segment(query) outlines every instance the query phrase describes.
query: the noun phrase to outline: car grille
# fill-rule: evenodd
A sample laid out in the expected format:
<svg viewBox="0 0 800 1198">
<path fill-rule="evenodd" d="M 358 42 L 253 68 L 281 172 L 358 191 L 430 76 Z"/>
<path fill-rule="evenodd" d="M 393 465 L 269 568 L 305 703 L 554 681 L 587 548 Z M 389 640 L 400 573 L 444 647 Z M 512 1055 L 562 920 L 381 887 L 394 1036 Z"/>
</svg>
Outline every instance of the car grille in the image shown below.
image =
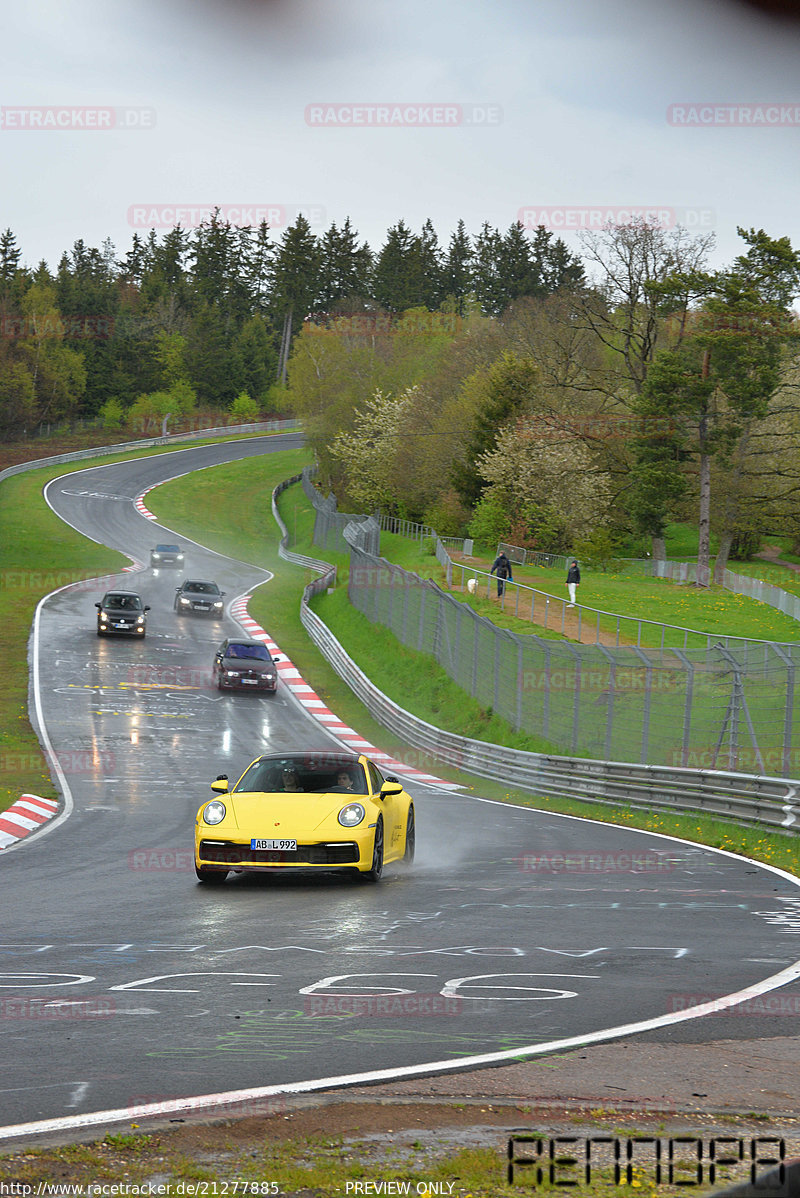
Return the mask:
<svg viewBox="0 0 800 1198">
<path fill-rule="evenodd" d="M 250 845 L 205 840 L 200 842 L 199 854 L 201 861 L 231 866 L 242 865 L 296 864 L 301 865 L 334 865 L 357 864 L 360 856 L 358 846 L 354 843 L 336 843 L 298 844 L 297 851 L 251 850 Z"/>
<path fill-rule="evenodd" d="M 264 674 L 251 670 L 244 670 L 239 672 L 239 678 L 232 679 L 233 682 L 252 684 L 254 682 L 260 686 L 272 686 L 275 680 Z"/>
</svg>

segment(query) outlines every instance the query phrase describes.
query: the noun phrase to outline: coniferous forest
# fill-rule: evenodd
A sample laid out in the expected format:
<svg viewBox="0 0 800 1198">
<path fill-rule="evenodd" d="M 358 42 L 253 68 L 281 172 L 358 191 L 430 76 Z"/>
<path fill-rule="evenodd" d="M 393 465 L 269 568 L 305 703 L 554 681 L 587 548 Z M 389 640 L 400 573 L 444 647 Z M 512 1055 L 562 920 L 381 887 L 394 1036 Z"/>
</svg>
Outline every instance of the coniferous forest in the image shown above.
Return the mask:
<svg viewBox="0 0 800 1198">
<path fill-rule="evenodd" d="M 0 429 L 6 442 L 80 419 L 135 437 L 183 427 L 210 412 L 241 423 L 269 415 L 297 415 L 320 464 L 320 479 L 351 510 L 380 510 L 428 523 L 442 533 L 470 533 L 487 544 L 502 539 L 555 553 L 585 545 L 585 556 L 607 561 L 634 537 L 662 556 L 667 523 L 685 519 L 700 528 L 700 564 L 708 568 L 711 534 L 717 536 L 716 572 L 733 556 L 751 553 L 766 531 L 790 536 L 800 551 L 800 362 L 794 300 L 800 290 L 800 257 L 786 238 L 739 228 L 743 251 L 722 269 L 709 267 L 714 237 L 638 221 L 580 234 L 580 257 L 547 229 L 512 224 L 505 234 L 486 223 L 472 235 L 461 221 L 444 245 L 429 220 L 416 233 L 400 219 L 377 250 L 362 241 L 348 219 L 318 235 L 302 215 L 279 236 L 267 227 L 233 227 L 217 214 L 199 227 L 134 237 L 124 256 L 107 240 L 98 250 L 78 240 L 53 269 L 26 265 L 12 229 L 0 235 Z"/>
</svg>

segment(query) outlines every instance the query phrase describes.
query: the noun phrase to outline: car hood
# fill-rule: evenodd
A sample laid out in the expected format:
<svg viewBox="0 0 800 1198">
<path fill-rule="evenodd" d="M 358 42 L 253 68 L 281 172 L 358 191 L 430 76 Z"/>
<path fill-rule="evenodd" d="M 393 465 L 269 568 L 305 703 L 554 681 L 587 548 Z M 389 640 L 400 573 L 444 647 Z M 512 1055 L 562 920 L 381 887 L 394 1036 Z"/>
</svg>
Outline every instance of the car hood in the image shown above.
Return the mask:
<svg viewBox="0 0 800 1198">
<path fill-rule="evenodd" d="M 224 668 L 236 670 L 244 670 L 249 669 L 261 672 L 273 672 L 276 665 L 272 662 L 267 662 L 260 659 L 250 658 L 242 658 L 226 657 L 221 661 Z"/>
<path fill-rule="evenodd" d="M 368 811 L 368 796 L 348 796 L 342 793 L 285 794 L 242 792 L 224 796 L 223 800 L 235 819 L 240 832 L 257 837 L 272 838 L 298 838 L 315 832 L 324 824 L 333 818 L 343 840 L 353 830 L 342 827 L 337 820 L 339 811 L 353 801 L 361 802 Z"/>
</svg>

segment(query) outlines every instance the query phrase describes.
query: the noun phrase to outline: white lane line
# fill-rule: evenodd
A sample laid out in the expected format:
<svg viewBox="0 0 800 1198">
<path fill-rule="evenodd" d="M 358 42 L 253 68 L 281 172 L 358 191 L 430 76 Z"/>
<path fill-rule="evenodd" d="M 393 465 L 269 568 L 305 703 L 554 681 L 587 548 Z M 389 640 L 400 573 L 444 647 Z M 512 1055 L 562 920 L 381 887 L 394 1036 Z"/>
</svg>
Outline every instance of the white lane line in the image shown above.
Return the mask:
<svg viewBox="0 0 800 1198">
<path fill-rule="evenodd" d="M 425 1076 L 437 1073 L 452 1073 L 483 1066 L 516 1062 L 522 1057 L 532 1057 L 620 1038 L 680 1023 L 735 1006 L 800 978 L 800 961 L 775 975 L 737 992 L 690 1009 L 594 1032 L 534 1045 L 450 1060 L 446 1059 L 421 1065 L 378 1070 L 313 1079 L 301 1082 L 223 1092 L 38 1121 L 0 1127 L 0 1141 L 40 1134 L 69 1131 L 144 1118 L 184 1113 L 284 1095 L 293 1095 Z"/>
</svg>

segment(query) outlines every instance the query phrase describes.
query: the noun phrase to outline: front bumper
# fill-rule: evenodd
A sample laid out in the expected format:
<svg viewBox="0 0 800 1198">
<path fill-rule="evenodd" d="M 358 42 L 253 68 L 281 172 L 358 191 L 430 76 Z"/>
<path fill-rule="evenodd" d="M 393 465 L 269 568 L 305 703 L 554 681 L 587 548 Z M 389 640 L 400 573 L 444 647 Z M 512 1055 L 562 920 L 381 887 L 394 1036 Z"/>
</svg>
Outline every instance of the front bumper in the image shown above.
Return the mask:
<svg viewBox="0 0 800 1198">
<path fill-rule="evenodd" d="M 103 621 L 98 620 L 97 625 L 98 632 L 104 634 L 109 634 L 139 636 L 145 636 L 146 625 L 131 624 L 127 623 L 123 625 L 117 620 L 109 620 Z"/>
<path fill-rule="evenodd" d="M 224 614 L 224 608 L 214 608 L 213 605 L 200 605 L 195 603 L 185 604 L 179 602 L 175 610 L 180 614 L 189 614 L 203 616 L 209 616 L 222 619 Z"/>
<path fill-rule="evenodd" d="M 230 869 L 260 871 L 269 869 L 304 868 L 328 869 L 342 867 L 366 870 L 372 866 L 372 841 L 365 845 L 357 841 L 328 842 L 298 842 L 297 851 L 259 850 L 251 849 L 249 840 L 244 842 L 213 838 L 204 834 L 196 839 L 195 858 L 197 867 L 216 867 L 225 866 Z"/>
<path fill-rule="evenodd" d="M 270 678 L 266 676 L 253 674 L 249 675 L 243 674 L 236 678 L 229 678 L 220 673 L 218 680 L 220 688 L 260 691 L 275 692 L 277 688 L 277 678 Z"/>
</svg>

